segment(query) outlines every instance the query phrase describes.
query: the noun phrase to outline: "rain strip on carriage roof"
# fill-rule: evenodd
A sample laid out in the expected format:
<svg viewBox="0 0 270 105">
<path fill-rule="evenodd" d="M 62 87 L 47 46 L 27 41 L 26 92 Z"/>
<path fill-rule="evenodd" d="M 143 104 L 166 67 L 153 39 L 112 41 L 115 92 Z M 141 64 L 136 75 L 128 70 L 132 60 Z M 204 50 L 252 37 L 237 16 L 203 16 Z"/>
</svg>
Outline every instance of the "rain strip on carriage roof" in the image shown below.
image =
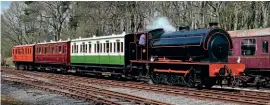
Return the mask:
<svg viewBox="0 0 270 105">
<path fill-rule="evenodd" d="M 259 29 L 255 29 L 243 30 L 229 31 L 227 32 L 229 33 L 231 37 L 249 37 L 262 36 L 266 36 L 270 35 L 270 28 L 263 28 Z"/>
</svg>

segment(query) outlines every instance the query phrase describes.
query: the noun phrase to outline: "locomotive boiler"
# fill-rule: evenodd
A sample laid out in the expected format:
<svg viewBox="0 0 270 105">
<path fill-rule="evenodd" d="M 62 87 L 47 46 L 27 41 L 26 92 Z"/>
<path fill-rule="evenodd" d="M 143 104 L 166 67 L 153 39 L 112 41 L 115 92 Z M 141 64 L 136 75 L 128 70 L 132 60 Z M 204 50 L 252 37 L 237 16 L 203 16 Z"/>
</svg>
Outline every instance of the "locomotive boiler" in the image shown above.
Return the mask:
<svg viewBox="0 0 270 105">
<path fill-rule="evenodd" d="M 192 61 L 201 62 L 227 62 L 228 60 L 228 51 L 233 48 L 232 43 L 232 41 L 229 35 L 225 30 L 217 28 L 208 28 L 210 29 L 206 29 L 186 30 L 182 30 L 175 32 L 162 34 L 157 38 L 151 40 L 152 44 L 151 48 L 152 56 L 159 57 L 165 57 L 172 60 Z"/>
</svg>

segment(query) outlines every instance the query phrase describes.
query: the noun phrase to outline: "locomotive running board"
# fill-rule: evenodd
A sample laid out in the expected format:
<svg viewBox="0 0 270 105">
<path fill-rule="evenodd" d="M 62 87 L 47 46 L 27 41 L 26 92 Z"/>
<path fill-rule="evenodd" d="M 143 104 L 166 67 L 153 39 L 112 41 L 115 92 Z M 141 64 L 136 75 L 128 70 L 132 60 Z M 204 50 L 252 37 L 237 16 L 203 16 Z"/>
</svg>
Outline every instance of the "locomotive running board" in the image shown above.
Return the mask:
<svg viewBox="0 0 270 105">
<path fill-rule="evenodd" d="M 131 63 L 140 63 L 155 64 L 185 64 L 200 65 L 208 65 L 211 63 L 201 62 L 181 62 L 183 61 L 175 62 L 165 62 L 161 61 L 163 62 L 159 61 L 155 61 L 153 62 L 145 60 L 130 60 Z"/>
<path fill-rule="evenodd" d="M 175 70 L 167 69 L 169 70 L 163 69 L 154 69 L 154 72 L 169 73 L 173 73 L 180 74 L 184 74 L 184 76 L 186 76 L 192 68 L 188 70 Z"/>
</svg>

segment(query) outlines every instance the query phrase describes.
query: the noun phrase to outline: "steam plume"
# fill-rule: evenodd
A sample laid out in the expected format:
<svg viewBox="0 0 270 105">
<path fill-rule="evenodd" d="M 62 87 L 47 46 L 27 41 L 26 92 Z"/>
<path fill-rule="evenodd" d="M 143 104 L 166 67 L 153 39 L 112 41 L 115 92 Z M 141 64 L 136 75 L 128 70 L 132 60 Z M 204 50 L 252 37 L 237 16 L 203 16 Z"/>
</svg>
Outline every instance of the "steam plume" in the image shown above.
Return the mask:
<svg viewBox="0 0 270 105">
<path fill-rule="evenodd" d="M 170 24 L 170 23 L 167 18 L 168 17 L 158 17 L 155 12 L 155 16 L 152 18 L 148 19 L 146 29 L 149 30 L 160 28 L 163 28 L 165 32 L 169 32 L 176 31 L 176 28 Z"/>
</svg>

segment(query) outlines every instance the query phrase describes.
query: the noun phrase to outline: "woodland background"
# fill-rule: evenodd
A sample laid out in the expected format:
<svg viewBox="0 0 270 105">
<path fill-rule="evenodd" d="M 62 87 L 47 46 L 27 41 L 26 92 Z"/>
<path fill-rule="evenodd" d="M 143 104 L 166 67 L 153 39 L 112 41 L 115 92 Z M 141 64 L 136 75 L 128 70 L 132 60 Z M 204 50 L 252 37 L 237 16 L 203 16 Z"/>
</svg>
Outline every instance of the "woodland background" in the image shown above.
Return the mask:
<svg viewBox="0 0 270 105">
<path fill-rule="evenodd" d="M 190 26 L 191 29 L 204 28 L 208 27 L 208 22 L 218 22 L 220 27 L 224 28 L 226 30 L 236 30 L 270 27 L 270 11 L 270 1 L 247 1 L 243 2 L 231 1 L 182 1 L 136 1 L 91 1 L 87 2 L 65 1 L 28 1 L 24 2 L 20 2 L 11 2 L 9 9 L 8 9 L 1 14 L 1 60 L 11 56 L 11 47 L 15 45 L 36 43 L 53 40 L 67 40 L 68 38 L 72 39 L 80 37 L 89 37 L 93 35 L 99 36 L 115 34 L 119 34 L 123 32 L 129 33 L 146 30 L 154 28 L 160 28 L 159 26 L 167 28 L 178 29 L 174 27 L 185 26 Z"/>
</svg>

